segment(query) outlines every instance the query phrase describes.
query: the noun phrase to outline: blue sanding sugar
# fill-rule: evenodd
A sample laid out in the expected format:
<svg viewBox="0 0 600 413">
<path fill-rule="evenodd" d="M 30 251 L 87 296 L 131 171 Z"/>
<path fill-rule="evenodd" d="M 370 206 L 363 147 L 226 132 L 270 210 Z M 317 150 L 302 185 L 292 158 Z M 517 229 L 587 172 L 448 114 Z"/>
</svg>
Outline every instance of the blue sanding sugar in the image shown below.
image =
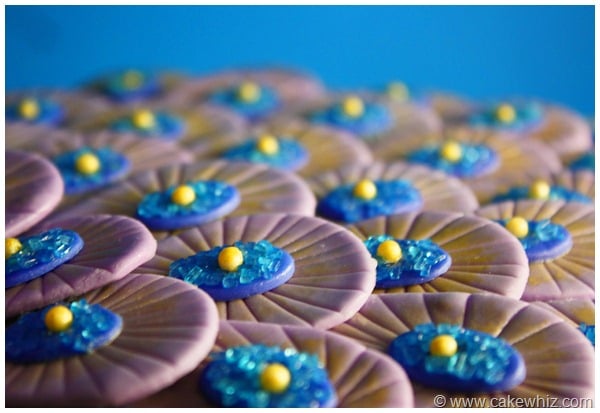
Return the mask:
<svg viewBox="0 0 600 413">
<path fill-rule="evenodd" d="M 180 118 L 174 115 L 164 112 L 156 112 L 153 113 L 155 121 L 154 126 L 150 128 L 141 128 L 135 125 L 132 117 L 130 116 L 116 120 L 110 127 L 112 131 L 123 133 L 132 132 L 142 137 L 148 137 L 170 139 L 178 139 L 183 133 L 185 128 L 184 121 Z"/>
<path fill-rule="evenodd" d="M 271 155 L 264 153 L 257 149 L 256 145 L 256 141 L 249 141 L 242 144 L 227 151 L 223 155 L 224 159 L 236 161 L 244 161 L 256 163 L 262 163 L 276 168 L 288 170 L 296 170 L 303 166 L 308 161 L 308 152 L 300 143 L 290 139 L 278 139 L 279 149 L 277 153 Z"/>
<path fill-rule="evenodd" d="M 440 155 L 440 146 L 434 146 L 422 148 L 411 153 L 407 156 L 407 160 L 411 162 L 423 164 L 451 175 L 463 178 L 475 177 L 483 175 L 492 171 L 498 166 L 498 157 L 494 150 L 485 145 L 479 144 L 475 144 L 459 143 L 462 150 L 462 158 L 456 162 L 452 162 L 445 159 Z"/>
<path fill-rule="evenodd" d="M 556 186 L 552 185 L 550 189 L 548 200 L 563 200 L 570 202 L 592 203 L 593 201 L 588 197 L 576 191 L 560 186 Z M 494 197 L 491 202 L 495 203 L 510 200 L 530 199 L 529 192 L 530 188 L 525 186 L 523 187 L 516 187 L 511 189 L 507 192 Z"/>
<path fill-rule="evenodd" d="M 334 105 L 320 112 L 313 113 L 309 118 L 313 123 L 325 124 L 349 131 L 365 138 L 386 132 L 392 128 L 394 120 L 388 108 L 382 105 L 366 102 L 364 104 L 364 112 L 361 116 L 355 117 L 348 116 L 344 111 L 340 103 Z"/>
</svg>

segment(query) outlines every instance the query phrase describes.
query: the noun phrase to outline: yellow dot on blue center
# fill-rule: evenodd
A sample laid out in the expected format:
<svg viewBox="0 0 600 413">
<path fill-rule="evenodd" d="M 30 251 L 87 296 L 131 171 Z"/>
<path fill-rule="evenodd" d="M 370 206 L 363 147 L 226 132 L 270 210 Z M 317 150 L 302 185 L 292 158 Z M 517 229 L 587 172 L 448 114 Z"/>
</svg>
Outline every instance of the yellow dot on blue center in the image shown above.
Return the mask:
<svg viewBox="0 0 600 413">
<path fill-rule="evenodd" d="M 180 185 L 172 192 L 171 197 L 171 201 L 175 204 L 182 206 L 187 206 L 194 202 L 196 198 L 196 194 L 194 190 L 191 186 L 185 185 Z"/>
<path fill-rule="evenodd" d="M 98 157 L 94 153 L 87 152 L 77 157 L 75 161 L 75 168 L 78 173 L 85 175 L 92 175 L 98 172 L 101 168 L 101 163 Z"/>
<path fill-rule="evenodd" d="M 372 180 L 366 179 L 362 179 L 355 185 L 353 191 L 353 195 L 358 198 L 365 200 L 371 200 L 377 196 L 377 188 L 375 184 Z"/>
<path fill-rule="evenodd" d="M 260 377 L 261 388 L 266 391 L 272 393 L 281 393 L 288 389 L 291 382 L 291 373 L 287 367 L 279 363 L 273 363 L 266 366 L 261 372 Z"/>
<path fill-rule="evenodd" d="M 144 77 L 142 73 L 136 70 L 129 70 L 123 74 L 122 80 L 123 86 L 126 89 L 133 90 L 139 88 L 143 83 Z"/>
<path fill-rule="evenodd" d="M 384 240 L 378 247 L 376 252 L 379 257 L 385 262 L 390 264 L 394 264 L 398 262 L 402 257 L 402 251 L 400 245 L 394 240 Z"/>
<path fill-rule="evenodd" d="M 67 330 L 71 325 L 73 321 L 73 315 L 70 309 L 63 305 L 57 305 L 48 310 L 44 318 L 44 322 L 48 330 L 55 332 L 61 332 Z"/>
<path fill-rule="evenodd" d="M 446 357 L 450 357 L 457 353 L 458 347 L 456 340 L 452 335 L 439 335 L 432 339 L 430 343 L 429 351 L 431 355 L 436 356 Z"/>
<path fill-rule="evenodd" d="M 518 238 L 523 238 L 527 236 L 529 232 L 529 225 L 526 219 L 522 217 L 516 216 L 508 220 L 505 225 L 505 228 L 515 236 Z"/>
<path fill-rule="evenodd" d="M 261 95 L 261 91 L 260 86 L 253 82 L 244 82 L 237 88 L 237 96 L 240 101 L 248 103 L 252 103 L 258 101 Z"/>
<path fill-rule="evenodd" d="M 18 110 L 21 117 L 25 119 L 32 120 L 38 117 L 40 110 L 38 102 L 34 99 L 28 98 L 22 100 L 18 106 Z"/>
<path fill-rule="evenodd" d="M 259 137 L 256 144 L 258 151 L 266 155 L 274 155 L 278 153 L 279 149 L 279 144 L 277 138 L 272 135 L 266 134 Z"/>
<path fill-rule="evenodd" d="M 408 100 L 409 96 L 409 92 L 407 87 L 404 83 L 395 81 L 397 82 L 392 82 L 388 85 L 387 90 L 387 94 L 392 100 L 400 102 L 404 102 Z"/>
<path fill-rule="evenodd" d="M 349 117 L 356 118 L 362 116 L 364 113 L 364 103 L 360 97 L 356 96 L 349 96 L 344 98 L 342 102 L 342 109 L 345 115 Z"/>
<path fill-rule="evenodd" d="M 453 163 L 460 161 L 462 159 L 463 153 L 461 145 L 457 142 L 452 140 L 444 143 L 440 149 L 440 156 L 447 161 Z"/>
<path fill-rule="evenodd" d="M 529 197 L 534 199 L 545 200 L 549 198 L 551 190 L 551 186 L 544 180 L 535 180 L 529 189 Z"/>
<path fill-rule="evenodd" d="M 154 128 L 156 124 L 156 120 L 154 115 L 151 110 L 143 109 L 137 109 L 132 115 L 132 121 L 135 127 L 142 129 L 150 129 Z"/>
<path fill-rule="evenodd" d="M 496 119 L 502 123 L 507 123 L 505 124 L 512 123 L 516 118 L 516 112 L 513 106 L 506 104 L 500 104 L 495 111 L 495 115 Z"/>
<path fill-rule="evenodd" d="M 13 255 L 17 253 L 22 249 L 22 245 L 18 239 L 16 238 L 5 238 L 5 259 L 9 258 Z"/>
<path fill-rule="evenodd" d="M 240 249 L 234 246 L 230 246 L 222 249 L 218 256 L 218 263 L 220 268 L 225 271 L 232 272 L 236 271 L 243 263 L 244 261 L 243 255 Z"/>
</svg>

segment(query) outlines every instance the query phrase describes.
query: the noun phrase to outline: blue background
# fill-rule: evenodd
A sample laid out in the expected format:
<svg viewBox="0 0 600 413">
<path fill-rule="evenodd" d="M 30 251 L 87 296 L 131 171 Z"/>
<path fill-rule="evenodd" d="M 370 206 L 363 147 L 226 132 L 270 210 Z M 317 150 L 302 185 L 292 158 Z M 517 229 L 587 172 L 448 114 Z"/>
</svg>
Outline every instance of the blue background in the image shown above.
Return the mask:
<svg viewBox="0 0 600 413">
<path fill-rule="evenodd" d="M 272 6 L 175 6 L 93 6 L 6 6 L 6 90 L 38 86 L 73 87 L 103 72 L 132 67 L 150 69 L 177 69 L 192 74 L 202 74 L 228 67 L 272 63 L 290 65 L 319 75 L 327 86 L 338 88 L 381 85 L 392 79 L 401 80 L 418 89 L 441 89 L 480 99 L 516 96 L 535 97 L 569 106 L 590 117 L 594 112 L 594 6 L 588 6 L 508 6 L 432 7 L 389 6 L 369 7 L 356 6 L 302 7 Z"/>
</svg>

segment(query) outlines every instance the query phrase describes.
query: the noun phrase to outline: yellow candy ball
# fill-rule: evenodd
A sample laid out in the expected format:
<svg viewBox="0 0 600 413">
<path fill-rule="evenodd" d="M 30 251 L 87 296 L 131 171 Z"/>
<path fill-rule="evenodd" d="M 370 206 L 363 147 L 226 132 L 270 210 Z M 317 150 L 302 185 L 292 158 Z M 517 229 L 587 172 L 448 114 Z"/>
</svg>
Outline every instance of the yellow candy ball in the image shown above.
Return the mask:
<svg viewBox="0 0 600 413">
<path fill-rule="evenodd" d="M 9 258 L 13 255 L 17 253 L 22 249 L 22 245 L 18 239 L 16 238 L 5 238 L 5 259 Z"/>
<path fill-rule="evenodd" d="M 345 98 L 342 102 L 342 109 L 345 115 L 349 116 L 354 118 L 362 116 L 364 112 L 364 104 L 361 98 L 357 96 L 350 96 Z"/>
<path fill-rule="evenodd" d="M 231 272 L 235 271 L 243 264 L 244 260 L 243 255 L 240 249 L 234 246 L 230 246 L 222 249 L 218 256 L 218 262 L 219 266 L 222 270 Z"/>
<path fill-rule="evenodd" d="M 180 185 L 172 192 L 171 197 L 171 201 L 175 204 L 182 206 L 186 206 L 194 202 L 196 198 L 196 194 L 193 188 L 187 185 Z"/>
<path fill-rule="evenodd" d="M 91 175 L 97 173 L 101 168 L 101 163 L 99 159 L 95 154 L 91 153 L 84 153 L 78 157 L 75 161 L 75 168 L 78 173 L 85 175 Z"/>
<path fill-rule="evenodd" d="M 354 186 L 353 193 L 354 196 L 361 199 L 368 200 L 375 198 L 377 195 L 377 190 L 376 186 L 374 182 L 368 179 L 363 179 Z"/>
<path fill-rule="evenodd" d="M 25 119 L 31 120 L 37 118 L 39 114 L 40 110 L 39 105 L 35 99 L 25 99 L 20 102 L 18 109 L 20 116 Z"/>
<path fill-rule="evenodd" d="M 506 104 L 501 104 L 496 108 L 495 115 L 497 120 L 503 123 L 509 123 L 513 122 L 516 118 L 516 112 L 513 106 Z"/>
<path fill-rule="evenodd" d="M 273 155 L 279 152 L 279 144 L 277 138 L 271 135 L 262 135 L 257 141 L 257 149 L 262 153 L 268 155 Z"/>
<path fill-rule="evenodd" d="M 144 77 L 142 73 L 138 71 L 134 70 L 129 70 L 123 74 L 122 81 L 123 87 L 126 89 L 133 90 L 139 88 L 143 83 Z"/>
<path fill-rule="evenodd" d="M 529 231 L 529 225 L 526 219 L 517 216 L 508 220 L 505 225 L 505 228 L 515 236 L 518 238 L 523 238 L 527 236 Z"/>
<path fill-rule="evenodd" d="M 399 244 L 394 240 L 384 240 L 378 247 L 376 252 L 378 256 L 382 259 L 387 263 L 392 264 L 397 263 L 402 257 L 402 251 Z"/>
<path fill-rule="evenodd" d="M 529 187 L 529 197 L 535 199 L 544 200 L 548 199 L 550 195 L 551 187 L 546 181 L 542 180 L 537 180 Z"/>
<path fill-rule="evenodd" d="M 391 82 L 387 88 L 387 95 L 392 99 L 396 101 L 401 102 L 407 101 L 409 97 L 409 93 L 408 89 L 404 83 L 400 82 Z"/>
<path fill-rule="evenodd" d="M 266 366 L 261 373 L 260 378 L 261 388 L 266 391 L 272 393 L 282 393 L 289 387 L 291 380 L 291 374 L 288 368 L 279 363 L 273 363 Z"/>
<path fill-rule="evenodd" d="M 140 109 L 135 111 L 132 116 L 132 121 L 135 127 L 142 129 L 152 129 L 156 124 L 156 120 L 154 114 L 149 110 L 144 109 Z"/>
<path fill-rule="evenodd" d="M 250 103 L 255 102 L 259 100 L 261 95 L 261 91 L 260 86 L 255 83 L 251 82 L 243 82 L 238 88 L 237 92 L 237 96 L 240 101 Z"/>
<path fill-rule="evenodd" d="M 44 320 L 47 329 L 53 332 L 61 332 L 67 330 L 71 326 L 73 319 L 73 315 L 69 308 L 63 305 L 58 305 L 51 308 L 46 314 Z"/>
<path fill-rule="evenodd" d="M 441 157 L 449 162 L 454 163 L 460 161 L 463 155 L 462 147 L 458 142 L 454 141 L 449 141 L 444 143 L 440 149 L 440 153 Z"/>
<path fill-rule="evenodd" d="M 458 347 L 457 343 L 454 337 L 450 335 L 437 335 L 430 343 L 429 351 L 431 355 L 435 356 L 450 357 L 457 353 Z"/>
</svg>

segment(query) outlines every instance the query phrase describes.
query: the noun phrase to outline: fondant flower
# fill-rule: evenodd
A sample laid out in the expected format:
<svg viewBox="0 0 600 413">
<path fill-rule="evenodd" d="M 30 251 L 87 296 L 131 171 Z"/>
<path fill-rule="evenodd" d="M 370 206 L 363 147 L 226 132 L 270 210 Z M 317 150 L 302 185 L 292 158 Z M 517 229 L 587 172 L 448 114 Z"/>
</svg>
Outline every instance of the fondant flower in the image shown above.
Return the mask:
<svg viewBox="0 0 600 413">
<path fill-rule="evenodd" d="M 31 227 L 48 215 L 58 204 L 63 196 L 64 188 L 62 179 L 59 171 L 51 162 L 38 155 L 19 151 L 6 151 L 5 156 L 6 165 L 5 176 L 5 214 L 5 237 L 13 237 L 18 235 Z"/>
<path fill-rule="evenodd" d="M 498 295 L 457 293 L 430 294 L 395 294 L 373 295 L 354 317 L 333 331 L 385 353 L 392 349 L 397 356 L 403 354 L 395 352 L 394 340 L 406 341 L 405 354 L 412 354 L 412 359 L 396 358 L 407 366 L 415 394 L 415 407 L 467 407 L 461 403 L 477 402 L 483 407 L 516 407 L 510 401 L 518 398 L 531 407 L 548 407 L 548 399 L 555 400 L 557 406 L 567 406 L 573 398 L 593 400 L 594 386 L 594 352 L 586 338 L 552 312 L 531 304 Z M 515 377 L 523 381 L 508 389 L 480 391 L 484 387 L 503 387 L 506 381 Z M 513 369 L 519 357 L 525 372 Z M 430 333 L 431 328 L 445 330 L 445 334 Z M 429 374 L 418 370 L 419 366 L 429 366 Z M 448 390 L 460 385 L 464 386 L 462 391 Z M 422 337 L 413 335 L 422 331 Z M 430 380 L 439 380 L 433 386 Z"/>
<path fill-rule="evenodd" d="M 60 340 L 64 349 L 71 340 L 78 344 L 74 347 L 75 354 L 50 360 L 25 363 L 6 360 L 6 404 L 10 407 L 94 407 L 123 406 L 167 387 L 192 370 L 209 352 L 217 336 L 218 319 L 213 302 L 205 293 L 179 280 L 151 275 L 131 275 L 123 279 L 63 303 L 63 319 L 71 313 L 72 324 L 66 324 L 62 330 L 51 330 L 57 321 L 49 321 L 47 315 L 55 306 L 44 311 L 46 326 L 36 313 L 30 313 L 27 320 L 17 320 L 6 329 L 7 348 L 13 349 L 21 336 L 14 329 L 25 323 L 38 330 L 28 333 L 40 341 L 37 353 L 38 357 Z M 90 334 L 107 326 L 93 323 L 97 320 L 106 321 L 97 317 L 78 320 L 78 316 L 85 316 L 79 308 L 87 304 L 109 312 L 121 320 L 122 326 L 114 338 L 91 351 L 81 351 L 77 347 L 83 344 L 85 338 L 99 340 Z"/>
<path fill-rule="evenodd" d="M 244 349 L 257 345 L 268 346 L 269 349 L 278 348 L 291 357 L 300 353 L 303 359 L 317 358 L 328 377 L 335 392 L 336 406 L 344 408 L 413 407 L 412 390 L 405 373 L 393 360 L 365 347 L 357 342 L 332 333 L 305 327 L 234 321 L 221 321 L 218 338 L 212 352 L 215 356 L 230 349 Z M 192 372 L 167 389 L 134 404 L 135 407 L 218 407 L 209 400 L 197 386 L 202 374 L 211 361 L 210 357 Z M 295 383 L 293 373 L 288 389 L 283 391 L 280 396 L 260 388 L 260 384 L 250 381 L 259 379 L 264 373 L 264 363 L 257 360 L 256 367 L 251 365 L 245 374 L 250 378 L 238 383 L 234 393 L 239 399 L 253 396 L 252 389 L 256 389 L 256 396 L 262 403 L 271 399 L 291 399 L 296 395 L 309 400 L 315 394 L 306 390 L 298 392 L 297 388 L 310 387 L 306 384 Z M 309 379 L 313 384 L 317 379 Z"/>
<path fill-rule="evenodd" d="M 408 213 L 374 218 L 346 226 L 368 246 L 373 257 L 378 260 L 376 293 L 415 292 L 435 293 L 453 291 L 476 292 L 488 292 L 520 299 L 525 287 L 529 273 L 527 258 L 520 243 L 505 230 L 498 225 L 482 218 L 455 213 L 432 211 Z M 393 259 L 382 244 L 389 239 L 401 247 L 397 256 Z M 425 242 L 435 246 L 436 251 L 426 247 Z M 442 253 L 442 257 L 438 258 L 436 254 Z"/>
<path fill-rule="evenodd" d="M 139 218 L 151 229 L 157 238 L 163 238 L 171 231 L 232 215 L 244 215 L 260 212 L 287 212 L 308 215 L 313 214 L 315 203 L 314 197 L 304 182 L 291 173 L 270 168 L 263 165 L 217 161 L 206 162 L 184 165 L 174 165 L 136 174 L 93 197 L 60 212 L 59 216 L 98 213 L 119 214 Z"/>
<path fill-rule="evenodd" d="M 373 289 L 375 281 L 374 274 L 375 262 L 359 240 L 348 231 L 339 226 L 318 218 L 283 214 L 257 214 L 234 217 L 197 226 L 160 241 L 156 256 L 135 271 L 140 272 L 175 276 L 189 281 L 210 292 L 217 301 L 220 317 L 226 319 L 312 326 L 323 329 L 329 328 L 344 321 L 360 308 Z M 248 250 L 253 244 L 266 242 L 272 246 L 254 253 Z M 291 273 L 275 282 L 271 280 L 283 271 Z M 291 259 L 284 259 L 277 250 L 285 252 Z M 235 255 L 228 258 L 221 254 Z M 224 252 L 225 247 L 234 250 Z"/>
<path fill-rule="evenodd" d="M 82 294 L 123 277 L 135 268 L 152 257 L 156 249 L 156 242 L 149 231 L 138 221 L 122 216 L 96 215 L 86 215 L 79 217 L 69 217 L 45 220 L 26 233 L 19 236 L 19 242 L 24 243 L 24 237 L 41 234 L 56 228 L 73 231 L 82 239 L 83 246 L 79 252 L 67 261 L 29 281 L 5 289 L 5 309 L 7 318 L 21 313 L 48 305 L 75 295 Z M 27 257 L 35 252 L 26 250 Z M 70 248 L 64 245 L 60 248 Z M 46 258 L 39 258 L 46 262 Z"/>
<path fill-rule="evenodd" d="M 594 266 L 595 248 L 594 209 L 592 205 L 559 201 L 524 200 L 514 202 L 510 201 L 486 206 L 475 211 L 476 215 L 502 223 L 518 238 L 524 246 L 529 259 L 530 276 L 522 299 L 528 301 L 542 301 L 573 298 L 594 298 Z"/>
<path fill-rule="evenodd" d="M 593 300 L 589 299 L 571 299 L 567 300 L 557 300 L 545 302 L 534 302 L 532 303 L 541 307 L 553 311 L 564 319 L 568 323 L 572 325 L 576 328 L 595 346 L 595 304 Z"/>
</svg>

